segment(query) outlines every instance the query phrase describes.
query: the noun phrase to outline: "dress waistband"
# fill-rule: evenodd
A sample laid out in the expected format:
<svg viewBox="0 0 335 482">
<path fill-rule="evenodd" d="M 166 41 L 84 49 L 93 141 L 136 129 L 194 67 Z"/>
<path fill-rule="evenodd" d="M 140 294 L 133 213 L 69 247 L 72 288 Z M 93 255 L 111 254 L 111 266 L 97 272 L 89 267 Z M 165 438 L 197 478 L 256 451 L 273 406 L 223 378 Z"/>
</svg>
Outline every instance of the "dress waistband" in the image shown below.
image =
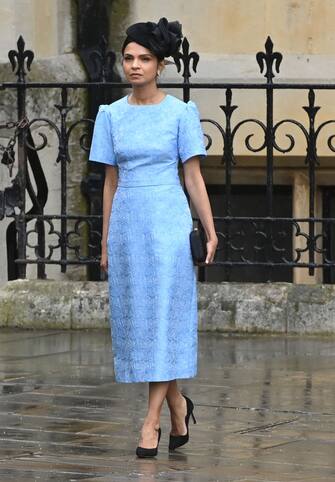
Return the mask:
<svg viewBox="0 0 335 482">
<path fill-rule="evenodd" d="M 155 186 L 169 186 L 169 185 L 173 186 L 173 185 L 182 187 L 180 182 L 175 182 L 173 183 L 159 183 L 143 184 L 137 183 L 139 184 L 130 184 L 118 183 L 117 187 L 126 188 L 146 187 Z"/>
</svg>

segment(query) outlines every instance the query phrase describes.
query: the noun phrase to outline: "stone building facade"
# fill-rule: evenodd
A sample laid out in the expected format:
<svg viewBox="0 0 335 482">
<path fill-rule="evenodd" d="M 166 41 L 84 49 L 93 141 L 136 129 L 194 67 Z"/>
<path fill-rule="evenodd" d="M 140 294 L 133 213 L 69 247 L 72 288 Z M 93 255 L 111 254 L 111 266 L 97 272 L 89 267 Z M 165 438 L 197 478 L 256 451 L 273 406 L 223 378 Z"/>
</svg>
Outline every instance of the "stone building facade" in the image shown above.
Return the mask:
<svg viewBox="0 0 335 482">
<path fill-rule="evenodd" d="M 199 0 L 165 2 L 161 0 L 110 0 L 108 4 L 110 28 L 109 46 L 117 55 L 117 66 L 121 78 L 120 49 L 126 26 L 136 21 L 157 20 L 164 15 L 171 21 L 177 19 L 183 24 L 183 31 L 189 40 L 191 49 L 199 53 L 200 59 L 196 72 L 190 80 L 224 82 L 228 81 L 265 82 L 255 59 L 256 52 L 263 50 L 267 35 L 271 36 L 275 49 L 283 53 L 283 61 L 275 82 L 333 82 L 335 69 L 334 38 L 335 1 L 331 0 L 248 0 L 210 0 L 205 3 Z M 19 35 L 23 36 L 29 49 L 35 51 L 35 59 L 28 80 L 86 80 L 87 76 L 76 50 L 78 2 L 69 0 L 7 0 L 0 3 L 0 61 L 0 81 L 14 79 L 7 58 L 7 51 L 14 48 Z M 292 152 L 275 157 L 274 184 L 283 187 L 286 211 L 295 217 L 307 217 L 309 192 L 308 173 L 304 163 L 306 147 L 303 137 L 294 132 L 296 144 Z M 232 181 L 236 188 L 235 200 L 242 216 L 247 205 L 258 206 L 260 191 L 266 180 L 265 152 L 250 153 L 245 144 L 245 136 L 241 135 L 236 141 L 235 148 L 236 165 L 233 171 Z M 201 167 L 216 214 L 221 215 L 220 200 L 217 194 L 218 186 L 225 182 L 222 160 L 222 141 L 209 126 L 204 126 L 214 139 L 208 157 Z M 318 148 L 320 166 L 317 171 L 316 215 L 322 216 L 325 204 L 325 193 L 331 193 L 335 184 L 334 157 L 327 145 L 326 136 Z M 306 123 L 306 115 L 302 107 L 307 105 L 307 91 L 291 91 L 275 91 L 275 115 L 276 119 L 291 118 Z M 233 103 L 240 107 L 233 116 L 234 124 L 246 117 L 264 119 L 265 111 L 264 91 L 233 91 Z M 219 106 L 224 103 L 224 91 L 193 89 L 191 98 L 197 103 L 202 117 L 223 122 L 222 111 Z M 78 152 L 74 157 L 69 194 L 73 211 L 86 210 L 78 186 L 86 170 L 86 157 Z M 56 145 L 51 140 L 44 163 L 48 178 L 52 179 L 48 209 L 51 213 L 59 201 L 58 170 L 54 163 Z M 322 107 L 318 113 L 318 123 L 335 117 L 333 91 L 316 91 L 316 104 Z M 299 283 L 318 283 L 324 281 L 322 269 L 317 269 L 314 276 L 309 276 L 307 269 L 295 268 L 290 280 Z M 31 113 L 41 114 L 56 102 L 57 98 L 45 99 L 31 98 Z M 5 281 L 5 221 L 1 221 L 0 249 L 0 280 Z M 76 94 L 74 116 L 86 114 L 85 93 Z M 181 80 L 174 65 L 168 65 L 163 74 L 162 81 Z M 7 94 L 0 93 L 2 107 L 1 122 L 15 114 L 9 111 Z M 9 182 L 3 166 L 0 170 L 0 189 Z M 59 267 L 49 267 L 47 277 L 60 278 Z M 70 277 L 84 277 L 83 271 L 79 269 L 71 272 Z M 286 131 L 281 130 L 281 143 L 287 142 Z M 253 143 L 257 144 L 259 134 L 256 129 Z M 181 97 L 181 90 L 168 91 Z M 300 241 L 293 239 L 292 243 L 297 248 Z M 34 277 L 34 269 L 28 272 Z M 333 133 L 329 128 L 328 137 Z"/>
</svg>

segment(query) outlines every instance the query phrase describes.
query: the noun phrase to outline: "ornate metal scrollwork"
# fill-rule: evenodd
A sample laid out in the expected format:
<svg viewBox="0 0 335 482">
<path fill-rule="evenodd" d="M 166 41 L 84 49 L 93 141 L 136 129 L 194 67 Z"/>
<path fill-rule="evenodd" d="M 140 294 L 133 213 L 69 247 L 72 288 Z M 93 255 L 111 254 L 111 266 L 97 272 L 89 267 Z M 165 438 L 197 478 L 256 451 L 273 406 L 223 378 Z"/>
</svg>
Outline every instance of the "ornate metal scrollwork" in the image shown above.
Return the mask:
<svg viewBox="0 0 335 482">
<path fill-rule="evenodd" d="M 281 88 L 308 91 L 308 102 L 303 107 L 306 121 L 286 118 L 274 120 L 274 93 L 280 86 L 272 81 L 279 74 L 283 56 L 275 50 L 272 40 L 269 36 L 265 43 L 265 51 L 256 53 L 256 61 L 267 82 L 259 83 L 221 83 L 219 87 L 213 83 L 200 88 L 220 89 L 224 96 L 224 101 L 218 104 L 218 111 L 223 120 L 208 118 L 201 118 L 202 126 L 213 127 L 214 135 L 204 131 L 207 151 L 213 147 L 213 136 L 218 135 L 225 180 L 223 206 L 223 217 L 215 217 L 219 246 L 217 250 L 217 265 L 227 266 L 308 267 L 311 275 L 316 266 L 335 266 L 335 260 L 327 247 L 335 235 L 334 220 L 326 218 L 317 219 L 314 212 L 316 181 L 316 171 L 320 164 L 318 145 L 321 134 L 329 127 L 334 127 L 335 119 L 329 119 L 317 125 L 316 120 L 321 107 L 316 104 L 317 85 L 285 85 Z M 34 58 L 33 52 L 25 49 L 25 43 L 21 35 L 17 42 L 17 50 L 11 50 L 8 55 L 11 66 L 17 77 L 17 93 L 19 101 L 18 125 L 7 123 L 7 128 L 18 128 L 17 135 L 10 139 L 6 146 L 0 146 L 1 162 L 8 167 L 18 166 L 18 173 L 14 178 L 11 185 L 0 192 L 0 220 L 6 215 L 15 218 L 11 227 L 11 239 L 19 241 L 15 258 L 19 264 L 36 263 L 39 267 L 38 276 L 44 278 L 44 264 L 52 263 L 61 265 L 63 272 L 68 264 L 98 264 L 99 260 L 96 255 L 101 239 L 101 233 L 96 230 L 102 216 L 79 216 L 67 213 L 67 170 L 70 162 L 69 141 L 76 129 L 83 128 L 84 132 L 78 134 L 80 148 L 86 154 L 90 148 L 89 142 L 93 120 L 89 118 L 70 119 L 75 103 L 69 101 L 70 86 L 65 83 L 57 83 L 60 93 L 60 102 L 55 105 L 57 120 L 40 116 L 29 120 L 25 118 L 26 96 L 29 85 L 24 82 Z M 274 165 L 274 153 L 287 154 L 292 152 L 296 145 L 296 130 L 306 143 L 305 169 L 309 177 L 309 217 L 305 219 L 279 218 L 273 215 Z M 243 135 L 242 140 L 248 154 L 265 153 L 266 216 L 258 218 L 233 216 L 233 175 L 238 168 L 236 152 L 237 139 Z M 44 125 L 55 135 L 58 145 L 56 160 L 60 167 L 61 189 L 60 214 L 46 215 L 44 211 L 48 196 L 48 184 L 38 155 L 48 144 L 48 134 L 35 128 Z M 106 37 L 102 37 L 98 47 L 85 54 L 91 63 L 90 78 L 101 83 L 97 88 L 115 88 L 109 85 L 116 58 L 115 53 L 107 50 Z M 239 118 L 235 123 L 235 116 L 241 112 L 232 97 L 238 89 L 259 89 L 264 92 L 266 107 L 264 119 L 250 118 Z M 183 100 L 188 101 L 193 86 L 190 82 L 191 74 L 196 73 L 199 62 L 199 54 L 191 50 L 188 40 L 184 37 L 180 51 L 174 58 L 177 70 L 184 82 L 174 85 L 183 90 Z M 325 141 L 331 153 L 335 152 L 335 135 L 331 131 Z M 29 196 L 31 205 L 28 210 L 25 205 L 26 192 Z M 54 84 L 43 83 L 39 88 L 55 88 Z M 83 88 L 82 83 L 73 82 L 70 87 Z M 285 129 L 283 142 L 278 135 Z M 38 135 L 38 143 L 33 138 L 33 133 Z M 120 82 L 118 88 L 124 87 L 124 83 Z M 328 88 L 335 90 L 335 84 Z M 291 242 L 292 238 L 295 242 L 295 248 Z M 73 253 L 70 260 L 68 253 Z M 26 247 L 30 250 L 27 256 Z"/>
</svg>

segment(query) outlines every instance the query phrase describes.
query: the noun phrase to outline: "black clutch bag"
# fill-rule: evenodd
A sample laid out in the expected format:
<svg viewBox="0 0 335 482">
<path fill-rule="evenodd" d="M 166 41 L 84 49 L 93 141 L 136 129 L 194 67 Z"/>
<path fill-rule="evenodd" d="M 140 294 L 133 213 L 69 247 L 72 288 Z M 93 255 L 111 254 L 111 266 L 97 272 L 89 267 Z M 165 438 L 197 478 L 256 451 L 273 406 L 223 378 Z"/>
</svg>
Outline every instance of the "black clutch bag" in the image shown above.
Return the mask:
<svg viewBox="0 0 335 482">
<path fill-rule="evenodd" d="M 207 253 L 206 243 L 206 239 L 204 229 L 200 223 L 199 228 L 194 228 L 190 233 L 190 240 L 191 250 L 193 261 L 195 265 L 202 262 L 205 262 Z"/>
</svg>

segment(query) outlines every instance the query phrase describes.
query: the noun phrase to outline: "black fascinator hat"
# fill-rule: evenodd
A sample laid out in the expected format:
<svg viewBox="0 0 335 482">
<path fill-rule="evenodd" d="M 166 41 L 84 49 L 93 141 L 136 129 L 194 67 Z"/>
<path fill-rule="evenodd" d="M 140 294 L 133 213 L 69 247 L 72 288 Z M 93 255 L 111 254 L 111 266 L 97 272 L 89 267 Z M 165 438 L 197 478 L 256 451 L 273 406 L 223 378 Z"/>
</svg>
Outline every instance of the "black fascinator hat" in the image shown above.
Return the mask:
<svg viewBox="0 0 335 482">
<path fill-rule="evenodd" d="M 133 41 L 147 48 L 151 51 L 161 60 L 165 57 L 174 56 L 178 51 L 180 47 L 183 35 L 182 34 L 182 25 L 177 21 L 170 22 L 163 16 L 157 23 L 149 21 L 147 22 L 138 22 L 128 27 L 126 31 L 127 36 L 122 47 L 122 55 L 127 44 Z"/>
</svg>

